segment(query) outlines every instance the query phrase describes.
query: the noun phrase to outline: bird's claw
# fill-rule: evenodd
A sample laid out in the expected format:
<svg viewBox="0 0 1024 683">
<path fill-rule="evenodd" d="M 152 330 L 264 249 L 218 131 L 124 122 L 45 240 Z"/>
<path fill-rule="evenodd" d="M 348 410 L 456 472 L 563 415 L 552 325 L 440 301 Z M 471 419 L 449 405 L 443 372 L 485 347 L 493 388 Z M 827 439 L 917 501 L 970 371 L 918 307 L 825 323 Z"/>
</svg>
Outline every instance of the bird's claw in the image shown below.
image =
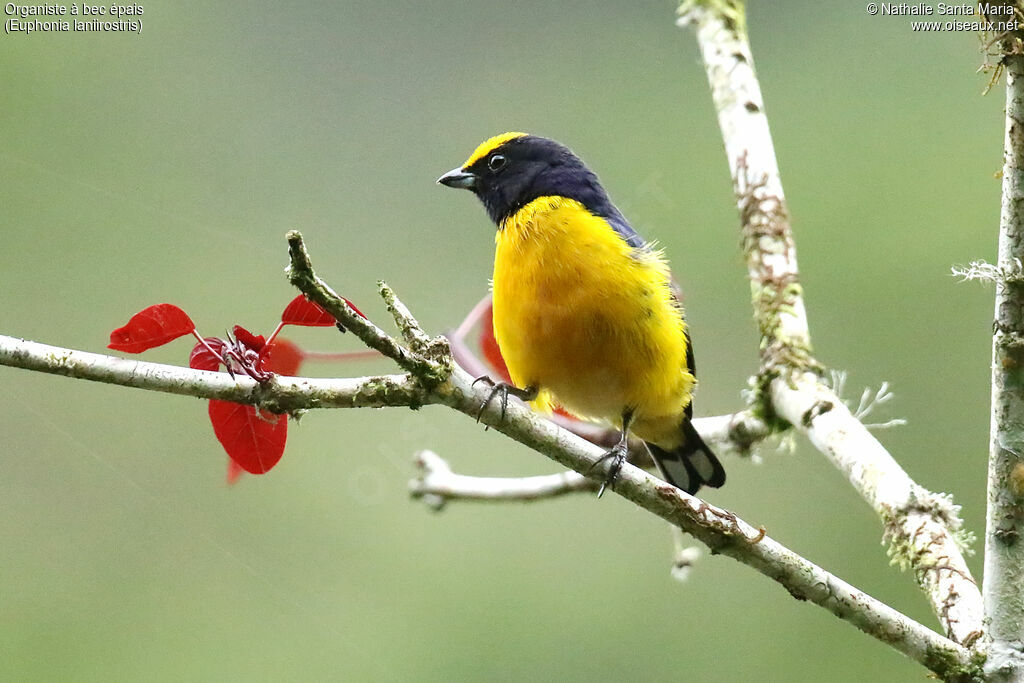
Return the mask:
<svg viewBox="0 0 1024 683">
<path fill-rule="evenodd" d="M 602 483 L 597 495 L 599 499 L 607 488 L 614 490 L 614 483 L 623 464 L 627 459 L 628 448 L 626 443 L 620 442 L 603 455 L 588 468 L 587 474 L 607 460 L 611 460 L 607 475 Z"/>
<path fill-rule="evenodd" d="M 478 383 L 482 382 L 490 386 L 491 389 L 486 399 L 482 402 L 475 420 L 479 423 L 483 413 L 487 407 L 495 397 L 500 394 L 501 400 L 501 420 L 504 421 L 507 409 L 509 389 L 513 387 L 505 382 L 496 382 L 486 375 L 482 375 L 474 380 L 471 386 L 475 386 Z"/>
</svg>

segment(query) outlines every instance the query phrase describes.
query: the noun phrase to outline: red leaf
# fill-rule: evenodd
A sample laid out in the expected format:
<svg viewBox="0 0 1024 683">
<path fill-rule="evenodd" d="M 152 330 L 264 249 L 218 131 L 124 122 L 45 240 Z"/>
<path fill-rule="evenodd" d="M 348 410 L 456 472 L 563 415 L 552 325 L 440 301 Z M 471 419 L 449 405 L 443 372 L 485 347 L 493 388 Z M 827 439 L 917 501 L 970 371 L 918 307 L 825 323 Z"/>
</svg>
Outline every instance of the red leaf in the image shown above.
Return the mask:
<svg viewBox="0 0 1024 683">
<path fill-rule="evenodd" d="M 262 335 L 255 335 L 239 325 L 234 325 L 232 331 L 236 339 L 252 350 L 258 352 L 262 350 L 266 341 Z"/>
<path fill-rule="evenodd" d="M 299 346 L 288 340 L 279 338 L 264 349 L 260 365 L 261 369 L 285 376 L 297 376 L 305 355 Z"/>
<path fill-rule="evenodd" d="M 256 407 L 218 400 L 209 400 L 209 414 L 215 434 L 231 459 L 247 472 L 254 474 L 263 474 L 273 468 L 282 457 L 287 437 L 287 415 L 279 415 L 264 411 L 257 412 Z"/>
<path fill-rule="evenodd" d="M 490 305 L 480 321 L 481 328 L 479 342 L 484 358 L 494 371 L 506 382 L 511 383 L 511 378 L 499 347 L 494 336 L 492 319 L 493 307 Z"/>
<path fill-rule="evenodd" d="M 318 304 L 307 299 L 301 293 L 289 303 L 282 314 L 282 323 L 286 324 L 306 326 L 332 326 L 336 324 L 336 319 Z M 345 302 L 359 315 L 365 319 L 365 315 L 350 301 L 342 297 Z"/>
<path fill-rule="evenodd" d="M 189 334 L 195 330 L 195 324 L 183 310 L 172 304 L 163 303 L 151 306 L 133 316 L 126 325 L 113 331 L 107 348 L 132 353 L 138 353 L 164 344 L 183 335 Z"/>
<path fill-rule="evenodd" d="M 221 362 L 220 358 L 215 355 L 201 343 L 197 343 L 191 351 L 189 359 L 189 367 L 195 369 L 214 371 L 218 370 Z M 214 337 L 207 337 L 205 340 L 208 346 L 219 353 L 223 353 L 224 342 L 222 339 Z"/>
<path fill-rule="evenodd" d="M 281 317 L 282 323 L 287 324 L 307 326 L 333 326 L 336 322 L 334 318 L 318 304 L 307 299 L 301 294 L 293 299 L 284 310 Z"/>
<path fill-rule="evenodd" d="M 233 485 L 240 479 L 244 472 L 240 465 L 230 458 L 229 457 L 227 463 L 226 484 Z"/>
<path fill-rule="evenodd" d="M 364 319 L 367 319 L 365 315 L 349 300 L 347 298 L 341 297 L 346 303 L 350 307 L 354 310 L 354 312 Z"/>
</svg>

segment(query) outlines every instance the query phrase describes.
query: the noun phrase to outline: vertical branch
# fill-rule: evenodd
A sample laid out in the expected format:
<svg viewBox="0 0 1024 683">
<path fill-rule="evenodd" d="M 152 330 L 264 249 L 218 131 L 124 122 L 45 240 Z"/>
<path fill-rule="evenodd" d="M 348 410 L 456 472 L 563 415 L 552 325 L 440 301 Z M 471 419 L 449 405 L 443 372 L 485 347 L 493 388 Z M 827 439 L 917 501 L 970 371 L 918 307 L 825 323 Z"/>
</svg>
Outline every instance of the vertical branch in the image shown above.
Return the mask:
<svg viewBox="0 0 1024 683">
<path fill-rule="evenodd" d="M 926 594 L 946 633 L 955 641 L 970 646 L 982 635 L 983 600 L 966 564 L 956 535 L 960 525 L 956 508 L 946 496 L 931 493 L 916 484 L 888 452 L 845 407 L 839 397 L 821 380 L 821 367 L 812 354 L 807 317 L 800 286 L 795 247 L 779 171 L 748 39 L 744 0 L 685 0 L 679 10 L 679 24 L 692 26 L 696 31 L 723 137 L 741 219 L 741 232 L 751 285 L 754 313 L 761 335 L 761 368 L 754 411 L 784 420 L 806 435 L 845 475 L 886 524 L 885 537 L 895 562 L 914 570 L 916 580 Z"/>
<path fill-rule="evenodd" d="M 1024 675 L 1024 542 L 1024 382 L 1024 286 L 1016 276 L 1020 274 L 1024 257 L 1024 55 L 1005 54 L 1002 62 L 1007 76 L 1007 90 L 1001 208 L 996 286 L 992 373 L 991 422 L 983 600 L 989 621 L 990 655 L 986 669 L 1020 680 Z"/>
<path fill-rule="evenodd" d="M 733 177 L 734 188 L 742 220 L 744 246 L 755 316 L 762 338 L 762 359 L 765 369 L 771 370 L 780 365 L 803 366 L 810 357 L 810 338 L 806 312 L 799 283 L 799 273 L 783 188 L 760 89 L 747 36 L 745 8 L 742 0 L 690 0 L 679 7 L 680 24 L 692 24 L 695 28 Z"/>
</svg>

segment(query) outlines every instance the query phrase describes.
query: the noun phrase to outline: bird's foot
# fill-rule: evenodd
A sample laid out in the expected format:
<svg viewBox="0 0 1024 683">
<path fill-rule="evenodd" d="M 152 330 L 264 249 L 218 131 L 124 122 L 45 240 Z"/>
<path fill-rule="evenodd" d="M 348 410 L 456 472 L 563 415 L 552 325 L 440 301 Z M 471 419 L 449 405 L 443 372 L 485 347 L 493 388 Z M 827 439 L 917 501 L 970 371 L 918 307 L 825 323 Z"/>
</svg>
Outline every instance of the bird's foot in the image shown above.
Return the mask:
<svg viewBox="0 0 1024 683">
<path fill-rule="evenodd" d="M 511 384 L 504 382 L 496 382 L 486 375 L 482 375 L 474 380 L 471 386 L 475 386 L 478 383 L 484 383 L 490 386 L 491 390 L 480 406 L 476 419 L 479 424 L 483 412 L 496 396 L 500 396 L 501 406 L 501 421 L 505 420 L 509 394 L 527 402 L 536 399 L 539 392 L 536 387 L 528 387 L 521 389 Z"/>
<path fill-rule="evenodd" d="M 623 464 L 626 461 L 628 453 L 628 446 L 627 441 L 623 439 L 603 455 L 588 468 L 587 473 L 588 473 L 606 461 L 611 461 L 607 474 L 598 492 L 597 497 L 600 498 L 608 487 L 614 490 L 614 483 Z"/>
</svg>

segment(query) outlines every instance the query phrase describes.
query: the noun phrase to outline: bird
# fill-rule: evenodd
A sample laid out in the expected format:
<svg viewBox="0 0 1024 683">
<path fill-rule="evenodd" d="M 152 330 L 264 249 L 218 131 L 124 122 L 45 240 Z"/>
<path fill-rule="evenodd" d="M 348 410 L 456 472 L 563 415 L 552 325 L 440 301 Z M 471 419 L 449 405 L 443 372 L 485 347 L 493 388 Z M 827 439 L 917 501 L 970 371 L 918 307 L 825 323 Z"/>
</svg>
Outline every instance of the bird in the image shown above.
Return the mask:
<svg viewBox="0 0 1024 683">
<path fill-rule="evenodd" d="M 724 468 L 693 426 L 693 393 L 696 383 L 693 347 L 689 330 L 663 252 L 642 238 L 616 207 L 595 174 L 567 146 L 545 137 L 510 131 L 484 140 L 462 165 L 439 177 L 438 184 L 469 190 L 478 197 L 497 229 L 492 286 L 494 335 L 509 372 L 512 384 L 481 378 L 493 387 L 481 410 L 499 394 L 504 408 L 510 394 L 545 412 L 557 405 L 580 418 L 607 423 L 621 430 L 620 440 L 597 462 L 611 460 L 599 496 L 614 482 L 627 455 L 629 433 L 644 441 L 663 480 L 693 495 L 703 486 L 720 487 L 726 482 Z"/>
</svg>

